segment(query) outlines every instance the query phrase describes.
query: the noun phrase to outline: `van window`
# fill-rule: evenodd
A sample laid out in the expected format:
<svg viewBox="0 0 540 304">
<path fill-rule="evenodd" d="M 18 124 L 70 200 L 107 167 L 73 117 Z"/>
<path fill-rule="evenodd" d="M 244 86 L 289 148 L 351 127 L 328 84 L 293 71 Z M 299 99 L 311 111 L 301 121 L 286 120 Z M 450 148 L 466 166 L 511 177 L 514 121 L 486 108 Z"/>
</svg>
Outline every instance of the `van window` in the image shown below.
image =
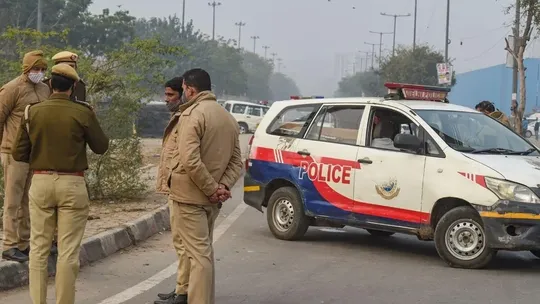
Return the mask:
<svg viewBox="0 0 540 304">
<path fill-rule="evenodd" d="M 262 116 L 261 113 L 261 109 L 262 108 L 258 107 L 249 106 L 248 109 L 248 115 L 257 116 Z"/>
<path fill-rule="evenodd" d="M 244 114 L 246 110 L 247 106 L 248 105 L 238 104 L 234 104 L 233 108 L 232 109 L 232 113 L 237 114 Z"/>
<path fill-rule="evenodd" d="M 328 142 L 356 145 L 361 120 L 364 110 L 364 106 L 327 106 L 321 111 L 315 119 L 306 136 L 306 139 L 316 140 Z"/>
<path fill-rule="evenodd" d="M 300 138 L 311 121 L 316 114 L 321 104 L 311 104 L 309 105 L 294 106 L 286 108 L 278 115 L 274 119 L 267 131 L 268 134 Z"/>
<path fill-rule="evenodd" d="M 409 134 L 417 136 L 422 140 L 426 139 L 427 147 L 427 155 L 435 156 L 440 154 L 434 142 L 428 134 L 424 132 L 420 132 L 420 130 L 413 121 L 401 113 L 397 111 L 385 108 L 376 107 L 372 107 L 371 116 L 371 128 L 368 129 L 367 144 L 368 147 L 390 150 L 400 152 L 400 149 L 396 148 L 393 143 L 394 139 L 397 134 Z"/>
<path fill-rule="evenodd" d="M 230 103 L 226 103 L 225 105 L 225 109 L 229 112 L 231 111 L 231 104 Z"/>
</svg>

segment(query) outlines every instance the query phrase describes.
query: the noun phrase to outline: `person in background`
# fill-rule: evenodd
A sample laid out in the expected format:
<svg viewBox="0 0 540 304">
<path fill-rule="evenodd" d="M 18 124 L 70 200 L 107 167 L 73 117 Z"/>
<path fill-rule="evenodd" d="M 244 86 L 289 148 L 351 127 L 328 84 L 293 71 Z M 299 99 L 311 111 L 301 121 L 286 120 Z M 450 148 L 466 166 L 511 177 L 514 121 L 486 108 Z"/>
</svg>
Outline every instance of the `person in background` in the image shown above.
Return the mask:
<svg viewBox="0 0 540 304">
<path fill-rule="evenodd" d="M 13 158 L 17 161 L 28 163 L 29 167 L 33 174 L 29 191 L 31 232 L 30 239 L 29 279 L 30 296 L 34 304 L 42 304 L 47 302 L 48 259 L 55 230 L 58 229 L 58 257 L 56 271 L 56 304 L 75 304 L 75 283 L 79 270 L 80 245 L 84 234 L 89 212 L 89 198 L 83 172 L 88 169 L 87 144 L 95 154 L 103 154 L 108 150 L 109 140 L 101 128 L 94 112 L 88 104 L 81 102 L 74 102 L 69 99 L 80 78 L 73 68 L 65 64 L 59 64 L 52 67 L 51 87 L 53 91 L 49 99 L 39 104 L 29 105 L 25 108 L 25 114 L 13 145 Z"/>
<path fill-rule="evenodd" d="M 190 262 L 188 292 L 189 301 L 184 301 L 184 296 L 176 295 L 166 303 L 215 304 L 215 274 L 213 240 L 214 223 L 219 214 L 222 202 L 232 197 L 230 191 L 240 177 L 242 169 L 241 151 L 239 141 L 239 125 L 231 114 L 218 104 L 216 97 L 211 91 L 211 80 L 209 74 L 201 69 L 192 69 L 183 74 L 183 93 L 186 103 L 182 105 L 181 113 L 176 126 L 178 149 L 168 167 L 173 169 L 169 176 L 170 194 L 175 221 L 173 229 L 178 231 Z"/>
<path fill-rule="evenodd" d="M 522 132 L 523 134 L 521 135 L 525 136 L 527 131 L 529 122 L 528 121 L 526 118 L 523 118 L 522 123 Z"/>
<path fill-rule="evenodd" d="M 499 121 L 508 127 L 511 127 L 510 121 L 506 115 L 497 109 L 495 107 L 493 103 L 489 101 L 483 101 L 481 102 L 475 106 L 476 110 L 481 112 Z"/>
<path fill-rule="evenodd" d="M 55 65 L 57 64 L 64 63 L 69 65 L 77 71 L 78 67 L 77 62 L 78 64 L 79 57 L 77 54 L 67 51 L 63 51 L 53 55 L 52 59 Z M 81 78 L 77 83 L 77 85 L 69 98 L 73 101 L 82 101 L 86 102 L 86 84 Z M 48 78 L 43 81 L 51 88 L 50 82 L 50 78 Z"/>
<path fill-rule="evenodd" d="M 41 50 L 25 53 L 22 64 L 22 74 L 0 88 L 0 145 L 1 159 L 4 176 L 4 202 L 3 229 L 4 233 L 2 259 L 20 262 L 28 261 L 29 257 L 30 224 L 28 190 L 30 186 L 31 175 L 28 164 L 14 160 L 12 156 L 12 147 L 14 139 L 19 129 L 24 110 L 27 105 L 38 103 L 48 98 L 50 93 L 49 88 L 42 82 L 48 65 Z"/>
<path fill-rule="evenodd" d="M 168 164 L 171 163 L 173 155 L 178 149 L 178 136 L 175 128 L 178 123 L 179 118 L 185 108 L 185 100 L 182 98 L 183 94 L 183 77 L 175 77 L 165 83 L 165 99 L 166 105 L 172 116 L 164 132 L 157 179 L 157 193 L 166 194 L 170 193 L 168 182 L 170 175 Z M 185 249 L 177 229 L 171 229 L 172 233 L 174 247 L 177 253 L 179 262 L 177 272 L 177 279 L 175 289 L 168 293 L 158 293 L 159 300 L 154 302 L 156 304 L 168 303 L 173 300 L 177 303 L 183 303 L 187 304 L 187 292 L 189 280 L 189 272 L 190 264 L 185 252 Z M 172 210 L 173 201 L 169 199 L 170 219 L 171 227 L 176 227 L 174 214 Z"/>
</svg>

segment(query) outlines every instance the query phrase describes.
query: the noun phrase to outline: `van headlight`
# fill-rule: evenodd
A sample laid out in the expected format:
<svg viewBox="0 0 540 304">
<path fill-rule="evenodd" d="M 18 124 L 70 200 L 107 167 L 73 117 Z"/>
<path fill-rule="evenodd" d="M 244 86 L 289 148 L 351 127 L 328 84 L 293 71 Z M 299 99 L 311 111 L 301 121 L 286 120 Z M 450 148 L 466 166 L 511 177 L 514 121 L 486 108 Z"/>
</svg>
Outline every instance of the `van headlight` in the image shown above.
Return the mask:
<svg viewBox="0 0 540 304">
<path fill-rule="evenodd" d="M 509 200 L 514 201 L 525 203 L 540 203 L 540 200 L 536 194 L 529 188 L 525 186 L 512 182 L 505 180 L 498 179 L 489 177 L 485 177 L 486 183 L 487 188 L 493 192 L 501 199 Z"/>
</svg>

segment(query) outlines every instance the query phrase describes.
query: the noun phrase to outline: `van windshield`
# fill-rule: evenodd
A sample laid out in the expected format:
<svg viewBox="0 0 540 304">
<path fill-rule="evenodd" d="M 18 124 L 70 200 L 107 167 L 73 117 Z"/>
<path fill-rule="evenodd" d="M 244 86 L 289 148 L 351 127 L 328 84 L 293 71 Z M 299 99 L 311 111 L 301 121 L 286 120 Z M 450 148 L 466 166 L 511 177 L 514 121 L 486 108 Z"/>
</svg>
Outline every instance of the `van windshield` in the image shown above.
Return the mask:
<svg viewBox="0 0 540 304">
<path fill-rule="evenodd" d="M 452 148 L 461 152 L 479 154 L 529 155 L 534 156 L 540 155 L 537 149 L 521 137 L 505 126 L 494 119 L 482 113 L 476 113 L 434 110 L 417 110 L 418 115 L 431 126 L 431 128 Z"/>
</svg>

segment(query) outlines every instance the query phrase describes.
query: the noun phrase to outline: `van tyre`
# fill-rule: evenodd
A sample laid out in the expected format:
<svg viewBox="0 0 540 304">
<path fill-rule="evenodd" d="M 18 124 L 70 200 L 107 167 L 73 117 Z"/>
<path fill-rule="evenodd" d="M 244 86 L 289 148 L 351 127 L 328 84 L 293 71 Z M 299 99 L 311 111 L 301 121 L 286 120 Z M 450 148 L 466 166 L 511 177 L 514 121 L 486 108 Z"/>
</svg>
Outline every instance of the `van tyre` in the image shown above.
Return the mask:
<svg viewBox="0 0 540 304">
<path fill-rule="evenodd" d="M 267 210 L 267 221 L 272 234 L 277 238 L 283 240 L 296 240 L 301 238 L 309 228 L 310 220 L 305 214 L 302 201 L 295 187 L 282 187 L 273 192 L 269 200 Z"/>
<path fill-rule="evenodd" d="M 380 237 L 389 237 L 395 234 L 394 232 L 391 232 L 379 230 L 366 229 L 367 232 L 373 236 Z"/>
<path fill-rule="evenodd" d="M 492 259 L 497 252 L 490 248 L 486 242 L 485 234 L 482 221 L 476 210 L 468 206 L 453 208 L 445 214 L 437 224 L 434 237 L 436 249 L 439 255 L 449 266 L 457 268 L 479 269 L 485 267 Z"/>
<path fill-rule="evenodd" d="M 247 124 L 243 122 L 239 122 L 238 125 L 239 123 L 239 128 L 240 134 L 247 134 L 249 132 L 249 128 Z"/>
</svg>

